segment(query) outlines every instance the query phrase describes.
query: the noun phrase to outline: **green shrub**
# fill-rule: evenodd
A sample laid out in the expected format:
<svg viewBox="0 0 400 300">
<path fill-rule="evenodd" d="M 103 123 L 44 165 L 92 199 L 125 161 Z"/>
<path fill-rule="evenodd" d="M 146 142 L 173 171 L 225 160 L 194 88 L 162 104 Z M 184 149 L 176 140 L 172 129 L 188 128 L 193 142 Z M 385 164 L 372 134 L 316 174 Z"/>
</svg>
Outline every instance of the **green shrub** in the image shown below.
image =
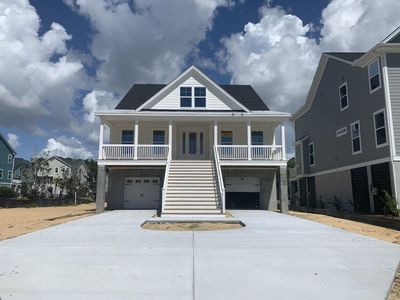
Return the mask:
<svg viewBox="0 0 400 300">
<path fill-rule="evenodd" d="M 382 194 L 383 194 L 380 198 L 381 200 L 384 204 L 384 212 L 385 216 L 387 214 L 398 217 L 400 212 L 397 206 L 397 201 L 395 197 L 391 195 L 388 191 L 384 190 Z"/>
<path fill-rule="evenodd" d="M 0 198 L 15 198 L 16 196 L 16 194 L 13 189 L 9 188 L 10 187 L 6 187 L 2 186 L 4 187 L 0 187 Z"/>
</svg>

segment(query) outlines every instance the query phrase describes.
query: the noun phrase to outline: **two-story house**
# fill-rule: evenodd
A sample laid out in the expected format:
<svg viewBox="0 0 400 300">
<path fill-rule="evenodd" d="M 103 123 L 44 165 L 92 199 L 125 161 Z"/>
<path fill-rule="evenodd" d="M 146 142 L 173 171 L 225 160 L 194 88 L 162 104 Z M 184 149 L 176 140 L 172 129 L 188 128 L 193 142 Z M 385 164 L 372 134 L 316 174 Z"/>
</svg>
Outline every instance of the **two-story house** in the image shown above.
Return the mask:
<svg viewBox="0 0 400 300">
<path fill-rule="evenodd" d="M 291 118 L 295 123 L 295 142 L 296 170 L 290 170 L 292 204 L 311 207 L 324 207 L 330 204 L 340 208 L 362 213 L 382 213 L 383 209 L 382 192 L 385 190 L 400 198 L 400 27 L 367 52 L 323 53 L 305 103 Z"/>
<path fill-rule="evenodd" d="M 65 195 L 65 190 L 62 189 L 57 181 L 61 180 L 62 178 L 71 176 L 71 174 L 77 175 L 82 183 L 86 182 L 88 173 L 88 168 L 83 160 L 67 158 L 65 158 L 58 156 L 52 156 L 46 160 L 46 165 L 45 170 L 39 171 L 38 176 L 45 178 L 46 183 L 44 186 L 44 190 L 48 191 L 51 187 L 51 194 L 56 195 Z"/>
<path fill-rule="evenodd" d="M 250 85 L 218 85 L 193 65 L 168 84 L 135 84 L 117 106 L 114 110 L 96 112 L 101 121 L 100 133 L 97 187 L 97 212 L 102 212 L 106 201 L 108 209 L 158 209 L 164 215 L 223 215 L 226 208 L 255 208 L 276 210 L 279 202 L 282 212 L 287 210 L 287 192 L 285 138 L 283 122 L 291 116 L 287 113 L 270 111 L 264 102 Z M 282 143 L 277 144 L 276 131 Z M 105 125 L 109 134 L 105 137 Z"/>
<path fill-rule="evenodd" d="M 14 160 L 16 153 L 12 146 L 8 143 L 7 139 L 0 133 L 0 186 L 4 186 L 11 187 L 11 184 L 13 176 L 14 164 Z"/>
</svg>

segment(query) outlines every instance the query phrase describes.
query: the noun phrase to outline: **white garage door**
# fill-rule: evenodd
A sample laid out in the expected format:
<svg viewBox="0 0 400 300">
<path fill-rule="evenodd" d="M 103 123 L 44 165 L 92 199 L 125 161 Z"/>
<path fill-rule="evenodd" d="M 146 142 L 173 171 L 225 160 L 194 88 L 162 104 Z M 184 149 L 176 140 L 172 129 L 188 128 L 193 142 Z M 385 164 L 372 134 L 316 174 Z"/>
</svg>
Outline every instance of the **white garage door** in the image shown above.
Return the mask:
<svg viewBox="0 0 400 300">
<path fill-rule="evenodd" d="M 258 177 L 226 177 L 225 180 L 225 186 L 226 192 L 260 192 L 260 178 Z"/>
<path fill-rule="evenodd" d="M 155 209 L 159 208 L 160 202 L 160 177 L 129 177 L 125 178 L 124 199 L 124 208 L 131 209 Z"/>
</svg>

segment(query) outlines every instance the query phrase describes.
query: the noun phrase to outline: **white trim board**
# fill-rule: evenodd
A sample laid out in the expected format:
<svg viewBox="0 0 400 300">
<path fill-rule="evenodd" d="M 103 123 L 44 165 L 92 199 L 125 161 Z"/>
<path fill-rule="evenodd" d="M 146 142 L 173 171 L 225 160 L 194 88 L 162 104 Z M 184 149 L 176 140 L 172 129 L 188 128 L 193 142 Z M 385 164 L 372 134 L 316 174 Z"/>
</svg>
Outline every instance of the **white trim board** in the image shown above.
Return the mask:
<svg viewBox="0 0 400 300">
<path fill-rule="evenodd" d="M 302 176 L 298 176 L 299 178 L 302 177 L 311 177 L 329 174 L 332 173 L 344 171 L 353 169 L 354 168 L 364 167 L 365 166 L 377 164 L 388 162 L 391 162 L 391 158 L 390 157 L 386 157 L 386 158 L 379 159 L 371 161 L 346 166 L 334 169 L 331 169 L 319 172 L 314 173 L 306 174 Z"/>
</svg>

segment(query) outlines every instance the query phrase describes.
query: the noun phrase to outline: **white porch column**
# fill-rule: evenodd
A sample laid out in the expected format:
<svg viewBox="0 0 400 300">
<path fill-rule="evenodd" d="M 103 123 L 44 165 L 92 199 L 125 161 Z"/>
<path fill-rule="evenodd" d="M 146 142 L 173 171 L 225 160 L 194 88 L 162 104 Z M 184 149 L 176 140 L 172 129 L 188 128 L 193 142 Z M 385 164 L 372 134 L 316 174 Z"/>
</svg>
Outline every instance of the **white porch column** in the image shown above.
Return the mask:
<svg viewBox="0 0 400 300">
<path fill-rule="evenodd" d="M 249 121 L 247 121 L 247 137 L 248 153 L 248 160 L 249 160 L 253 159 L 251 157 L 251 122 Z"/>
<path fill-rule="evenodd" d="M 103 149 L 104 133 L 104 125 L 102 121 L 100 125 L 99 140 L 99 144 L 98 159 L 103 159 Z"/>
<path fill-rule="evenodd" d="M 139 130 L 139 123 L 136 119 L 134 126 L 134 160 L 137 160 L 138 158 L 138 154 L 137 156 L 138 150 L 138 146 Z"/>
<path fill-rule="evenodd" d="M 172 141 L 173 129 L 173 125 L 171 120 L 169 121 L 168 132 L 168 143 L 169 147 L 168 158 L 170 161 L 172 157 Z"/>
<path fill-rule="evenodd" d="M 282 147 L 282 159 L 285 160 L 286 160 L 286 145 L 285 130 L 285 126 L 283 123 L 281 126 L 281 135 L 282 143 L 281 141 Z"/>
<path fill-rule="evenodd" d="M 214 121 L 214 146 L 217 146 L 218 144 L 218 122 L 216 121 Z"/>
</svg>

